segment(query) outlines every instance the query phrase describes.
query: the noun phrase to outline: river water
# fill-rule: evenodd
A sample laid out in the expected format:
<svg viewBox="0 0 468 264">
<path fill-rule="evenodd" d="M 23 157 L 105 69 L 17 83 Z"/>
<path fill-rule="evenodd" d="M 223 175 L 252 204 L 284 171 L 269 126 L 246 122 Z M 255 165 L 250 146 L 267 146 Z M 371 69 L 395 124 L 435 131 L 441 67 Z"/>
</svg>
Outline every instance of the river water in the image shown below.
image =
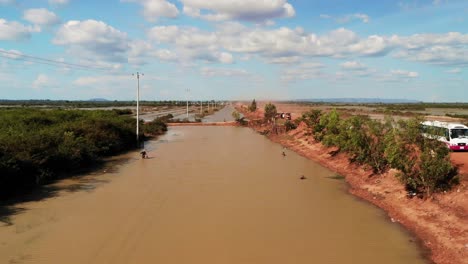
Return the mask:
<svg viewBox="0 0 468 264">
<path fill-rule="evenodd" d="M 24 211 L 10 217 L 10 225 L 0 226 L 0 263 L 162 263 L 166 264 L 179 263 L 234 263 L 270 264 L 281 263 L 356 263 L 363 264 L 426 263 L 419 248 L 399 225 L 390 221 L 384 212 L 347 194 L 345 182 L 339 176 L 315 163 L 287 150 L 285 158 L 281 155 L 283 148 L 246 128 L 230 127 L 173 127 L 159 140 L 146 143 L 150 158 L 141 161 L 136 152 L 117 157 L 121 162 L 94 175 L 58 183 L 58 187 L 72 185 L 74 181 L 88 180 L 87 187 L 72 191 L 59 191 L 54 197 L 16 205 Z M 298 179 L 304 174 L 305 180 Z"/>
</svg>

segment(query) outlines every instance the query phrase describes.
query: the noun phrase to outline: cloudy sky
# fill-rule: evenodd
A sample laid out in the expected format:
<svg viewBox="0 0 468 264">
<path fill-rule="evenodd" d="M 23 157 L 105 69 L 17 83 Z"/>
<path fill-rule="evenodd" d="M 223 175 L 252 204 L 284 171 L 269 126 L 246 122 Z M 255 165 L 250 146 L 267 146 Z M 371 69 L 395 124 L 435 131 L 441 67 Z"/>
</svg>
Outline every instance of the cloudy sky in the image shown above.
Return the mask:
<svg viewBox="0 0 468 264">
<path fill-rule="evenodd" d="M 61 99 L 78 100 L 94 98 L 105 98 L 113 100 L 133 100 L 136 94 L 136 78 L 132 73 L 141 72 L 145 75 L 140 78 L 141 98 L 146 100 L 189 99 L 253 99 L 348 98 L 393 98 L 429 101 L 449 101 L 468 102 L 468 1 L 444 0 L 327 0 L 53 0 L 0 0 L 0 99 Z"/>
</svg>

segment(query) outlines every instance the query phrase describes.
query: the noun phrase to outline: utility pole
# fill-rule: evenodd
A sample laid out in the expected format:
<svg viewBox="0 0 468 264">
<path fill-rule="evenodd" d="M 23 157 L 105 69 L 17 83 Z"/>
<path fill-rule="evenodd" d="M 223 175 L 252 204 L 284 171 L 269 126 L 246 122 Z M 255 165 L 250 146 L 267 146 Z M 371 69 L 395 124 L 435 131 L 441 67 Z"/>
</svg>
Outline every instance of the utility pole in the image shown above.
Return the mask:
<svg viewBox="0 0 468 264">
<path fill-rule="evenodd" d="M 139 83 L 140 75 L 144 76 L 143 75 L 145 74 L 137 72 L 136 74 L 133 74 L 132 75 L 137 77 L 137 102 L 136 111 L 137 115 L 136 120 L 136 134 L 137 146 L 139 147 L 139 112 Z"/>
<path fill-rule="evenodd" d="M 187 111 L 186 109 L 187 112 L 186 111 L 187 120 L 189 118 L 189 114 L 188 113 L 189 113 L 188 106 L 188 94 L 190 90 L 188 88 L 185 90 L 187 93 L 186 100 L 187 104 L 186 102 L 186 107 Z"/>
<path fill-rule="evenodd" d="M 203 115 L 203 102 L 201 99 L 200 103 L 201 107 L 200 114 Z"/>
</svg>

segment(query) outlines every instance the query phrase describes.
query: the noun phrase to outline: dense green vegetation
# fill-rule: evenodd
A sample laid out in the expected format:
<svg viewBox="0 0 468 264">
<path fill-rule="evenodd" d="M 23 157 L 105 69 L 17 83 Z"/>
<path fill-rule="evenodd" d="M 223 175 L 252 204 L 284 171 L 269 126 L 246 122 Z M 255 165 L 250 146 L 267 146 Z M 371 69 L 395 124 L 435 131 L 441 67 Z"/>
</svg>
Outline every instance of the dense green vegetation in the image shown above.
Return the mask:
<svg viewBox="0 0 468 264">
<path fill-rule="evenodd" d="M 450 117 L 457 118 L 464 120 L 461 122 L 463 123 L 465 123 L 463 124 L 468 125 L 468 115 L 458 114 L 447 114 L 445 115 Z"/>
<path fill-rule="evenodd" d="M 119 107 L 136 106 L 136 101 L 116 101 L 118 100 L 111 101 L 94 101 L 90 100 L 86 101 L 64 100 L 0 100 L 0 105 L 9 106 L 33 107 L 42 106 L 46 106 L 50 108 L 86 108 L 115 107 Z M 154 101 L 140 100 L 139 102 L 140 106 L 151 106 L 155 107 L 160 106 L 172 107 L 177 106 L 185 106 L 187 101 L 179 101 L 175 100 L 167 101 Z M 204 105 L 208 103 L 214 104 L 215 103 L 214 99 L 209 101 L 203 101 Z M 195 104 L 199 104 L 199 101 L 189 101 L 189 105 Z"/>
<path fill-rule="evenodd" d="M 19 192 L 30 189 L 37 185 L 50 181 L 65 173 L 88 167 L 97 162 L 103 157 L 115 154 L 136 147 L 135 119 L 116 111 L 47 110 L 28 108 L 0 109 L 0 198 Z M 147 125 L 140 124 L 144 132 L 152 135 L 162 133 L 166 130 L 164 120 L 158 120 Z"/>
<path fill-rule="evenodd" d="M 257 104 L 254 98 L 251 104 L 250 104 L 248 108 L 250 112 L 255 112 L 257 109 Z"/>
<path fill-rule="evenodd" d="M 232 116 L 235 120 L 237 122 L 241 125 L 247 125 L 247 122 L 243 116 L 241 116 L 241 114 L 237 111 L 233 111 L 231 114 Z"/>
<path fill-rule="evenodd" d="M 305 122 L 311 130 L 310 134 L 318 141 L 322 142 L 326 146 L 335 147 L 334 154 L 341 152 L 348 153 L 350 161 L 370 167 L 374 173 L 381 173 L 391 168 L 399 169 L 398 178 L 406 187 L 409 192 L 423 194 L 430 197 L 432 193 L 449 189 L 451 185 L 457 183 L 457 171 L 450 161 L 448 148 L 442 143 L 436 140 L 423 137 L 420 130 L 421 119 L 416 118 L 406 121 L 400 121 L 396 122 L 389 117 L 383 122 L 373 120 L 366 116 L 352 116 L 346 119 L 342 119 L 337 111 L 333 110 L 327 113 L 323 113 L 319 110 L 312 110 L 303 114 L 301 121 Z"/>
<path fill-rule="evenodd" d="M 143 131 L 145 135 L 155 136 L 164 134 L 168 130 L 167 128 L 167 124 L 173 117 L 172 113 L 167 115 L 163 116 L 156 119 L 150 122 L 145 123 L 143 126 Z"/>
<path fill-rule="evenodd" d="M 276 116 L 277 112 L 276 106 L 275 105 L 271 103 L 267 103 L 264 108 L 264 118 L 266 121 L 270 121 L 271 120 Z"/>
<path fill-rule="evenodd" d="M 386 109 L 392 111 L 423 111 L 429 108 L 436 108 L 459 109 L 468 109 L 468 103 L 432 103 L 426 102 L 404 103 L 371 103 L 373 102 L 366 103 L 362 103 L 354 102 L 356 103 L 342 102 L 307 102 L 289 101 L 285 101 L 285 103 L 291 103 L 300 105 L 311 106 L 333 106 L 337 107 L 348 106 L 359 106 L 373 108 L 377 108 Z"/>
</svg>

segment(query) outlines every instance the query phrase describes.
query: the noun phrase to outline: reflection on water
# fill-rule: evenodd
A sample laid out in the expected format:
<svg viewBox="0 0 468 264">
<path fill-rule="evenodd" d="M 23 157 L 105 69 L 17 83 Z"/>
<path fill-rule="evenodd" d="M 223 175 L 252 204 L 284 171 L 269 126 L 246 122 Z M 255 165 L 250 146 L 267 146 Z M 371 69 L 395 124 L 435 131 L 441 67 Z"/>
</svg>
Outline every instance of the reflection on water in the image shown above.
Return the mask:
<svg viewBox="0 0 468 264">
<path fill-rule="evenodd" d="M 28 204 L 25 212 L 14 217 L 12 226 L 0 227 L 0 263 L 7 263 L 28 255 L 30 262 L 39 263 L 252 263 L 258 264 L 293 263 L 389 263 L 425 263 L 417 246 L 410 242 L 411 237 L 396 224 L 389 221 L 384 212 L 347 194 L 345 183 L 341 177 L 315 163 L 286 150 L 286 156 L 282 155 L 283 148 L 248 129 L 235 127 L 172 127 L 161 139 L 147 143 L 151 159 L 133 159 L 114 172 L 110 182 L 100 186 L 92 192 L 77 192 L 36 204 Z M 19 225 L 22 231 L 21 236 L 14 231 Z M 302 174 L 308 179 L 299 180 Z"/>
</svg>

